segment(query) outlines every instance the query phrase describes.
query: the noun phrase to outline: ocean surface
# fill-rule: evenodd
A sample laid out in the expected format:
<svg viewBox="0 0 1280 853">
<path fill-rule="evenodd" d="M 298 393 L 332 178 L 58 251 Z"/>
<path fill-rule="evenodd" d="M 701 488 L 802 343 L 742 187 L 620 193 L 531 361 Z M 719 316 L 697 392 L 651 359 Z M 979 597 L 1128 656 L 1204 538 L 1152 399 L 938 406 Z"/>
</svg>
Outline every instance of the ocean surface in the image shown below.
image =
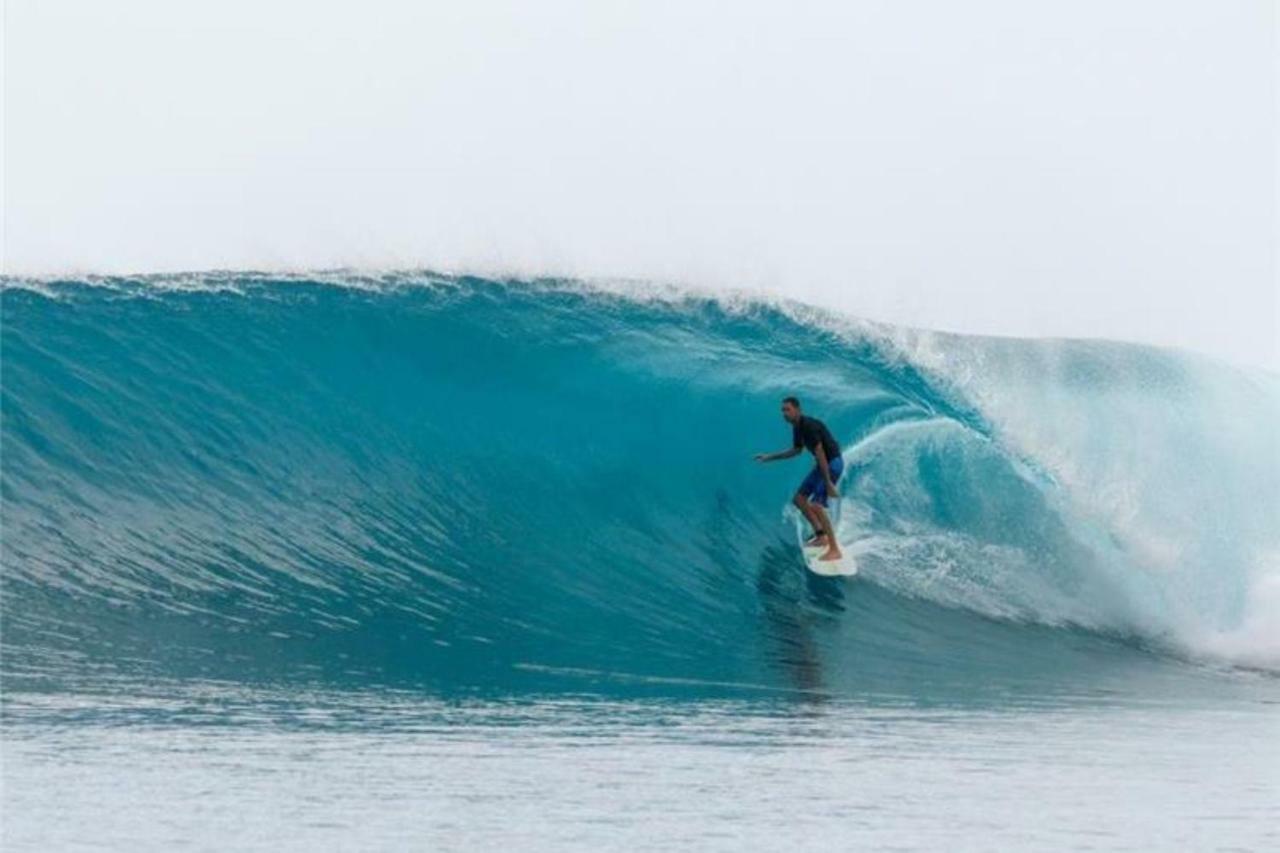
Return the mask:
<svg viewBox="0 0 1280 853">
<path fill-rule="evenodd" d="M 1110 342 L 967 337 L 876 324 L 794 303 L 638 284 L 335 272 L 293 276 L 241 273 L 62 280 L 5 279 L 0 290 L 0 846 L 5 850 L 100 849 L 1163 849 L 1262 850 L 1280 847 L 1280 377 L 1170 350 Z M 751 460 L 791 441 L 777 406 L 790 393 L 833 429 L 847 462 L 836 526 L 861 569 L 856 578 L 819 578 L 805 571 L 789 497 L 808 465 Z"/>
</svg>

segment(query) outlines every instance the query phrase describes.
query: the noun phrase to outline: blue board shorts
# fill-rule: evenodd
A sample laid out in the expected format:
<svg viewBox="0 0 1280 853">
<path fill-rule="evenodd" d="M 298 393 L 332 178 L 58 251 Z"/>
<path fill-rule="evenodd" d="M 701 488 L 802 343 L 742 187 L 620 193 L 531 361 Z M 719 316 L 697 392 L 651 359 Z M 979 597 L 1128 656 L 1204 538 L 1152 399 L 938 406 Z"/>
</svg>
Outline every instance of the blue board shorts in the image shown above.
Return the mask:
<svg viewBox="0 0 1280 853">
<path fill-rule="evenodd" d="M 814 467 L 801 483 L 798 492 L 813 501 L 825 507 L 828 502 L 827 487 L 825 479 L 819 467 L 815 463 Z M 837 457 L 828 462 L 832 481 L 838 483 L 843 470 L 843 457 Z"/>
</svg>

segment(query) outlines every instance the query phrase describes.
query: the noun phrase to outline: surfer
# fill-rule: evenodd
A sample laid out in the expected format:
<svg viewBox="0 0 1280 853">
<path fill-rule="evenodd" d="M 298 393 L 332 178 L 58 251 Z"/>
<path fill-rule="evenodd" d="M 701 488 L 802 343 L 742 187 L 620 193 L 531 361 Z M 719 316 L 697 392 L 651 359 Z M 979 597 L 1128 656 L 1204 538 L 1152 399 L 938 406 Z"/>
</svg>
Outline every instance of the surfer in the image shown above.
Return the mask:
<svg viewBox="0 0 1280 853">
<path fill-rule="evenodd" d="M 826 509 L 828 498 L 838 498 L 839 494 L 836 484 L 843 470 L 843 462 L 840 447 L 825 424 L 819 420 L 802 414 L 800 401 L 793 395 L 782 400 L 782 414 L 785 420 L 793 426 L 793 445 L 790 449 L 773 453 L 756 454 L 755 459 L 761 463 L 794 457 L 807 448 L 814 456 L 817 463 L 802 482 L 793 499 L 795 505 L 809 521 L 814 531 L 813 535 L 804 546 L 817 548 L 825 545 L 827 549 L 819 559 L 823 561 L 841 560 L 842 554 Z"/>
</svg>

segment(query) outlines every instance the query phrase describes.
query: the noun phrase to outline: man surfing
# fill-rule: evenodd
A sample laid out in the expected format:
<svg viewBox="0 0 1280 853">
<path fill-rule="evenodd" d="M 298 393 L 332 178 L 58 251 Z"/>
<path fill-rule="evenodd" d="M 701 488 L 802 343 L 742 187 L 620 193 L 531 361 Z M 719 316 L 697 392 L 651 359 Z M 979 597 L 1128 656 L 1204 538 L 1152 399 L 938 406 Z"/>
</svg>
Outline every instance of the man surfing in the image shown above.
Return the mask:
<svg viewBox="0 0 1280 853">
<path fill-rule="evenodd" d="M 828 498 L 838 498 L 839 494 L 836 484 L 843 470 L 843 461 L 839 444 L 822 421 L 802 414 L 800 401 L 793 395 L 782 400 L 782 414 L 785 420 L 793 426 L 793 445 L 790 449 L 773 453 L 756 454 L 755 459 L 761 463 L 794 457 L 807 448 L 814 456 L 817 463 L 802 482 L 793 499 L 795 505 L 809 521 L 814 531 L 812 538 L 805 542 L 805 547 L 825 547 L 828 549 L 818 558 L 822 561 L 837 561 L 843 557 L 826 509 Z"/>
</svg>

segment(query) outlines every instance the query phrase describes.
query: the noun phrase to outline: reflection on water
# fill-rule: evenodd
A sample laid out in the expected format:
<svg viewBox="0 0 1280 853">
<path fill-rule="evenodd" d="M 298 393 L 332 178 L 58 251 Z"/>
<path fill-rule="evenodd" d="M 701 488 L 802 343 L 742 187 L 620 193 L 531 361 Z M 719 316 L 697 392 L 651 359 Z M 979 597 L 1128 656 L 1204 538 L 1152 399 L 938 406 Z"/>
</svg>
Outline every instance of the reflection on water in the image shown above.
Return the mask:
<svg viewBox="0 0 1280 853">
<path fill-rule="evenodd" d="M 977 710 L 852 702 L 802 693 L 739 700 L 613 699 L 586 697 L 440 700 L 408 691 L 251 688 L 223 683 L 101 685 L 99 693 L 8 692 L 4 703 L 4 849 L 47 850 L 94 844 L 110 849 L 229 848 L 273 849 L 473 849 L 478 847 L 612 849 L 674 845 L 704 849 L 848 849 L 867 846 L 1021 848 L 1274 849 L 1280 809 L 1279 690 L 1266 679 L 1232 683 L 1231 696 L 1188 703 L 1074 701 L 1051 707 Z"/>
</svg>

